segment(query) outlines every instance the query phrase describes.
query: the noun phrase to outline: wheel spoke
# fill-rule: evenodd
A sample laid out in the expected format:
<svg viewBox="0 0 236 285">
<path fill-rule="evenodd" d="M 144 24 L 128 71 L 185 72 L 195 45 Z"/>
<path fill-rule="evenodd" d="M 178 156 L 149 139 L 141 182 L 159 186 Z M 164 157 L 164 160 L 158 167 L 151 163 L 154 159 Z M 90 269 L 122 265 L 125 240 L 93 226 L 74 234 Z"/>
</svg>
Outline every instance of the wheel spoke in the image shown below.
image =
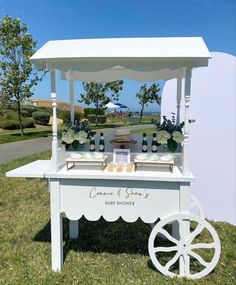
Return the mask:
<svg viewBox="0 0 236 285">
<path fill-rule="evenodd" d="M 206 262 L 201 256 L 196 253 L 192 251 L 190 251 L 189 254 L 194 258 L 197 260 L 198 260 L 198 262 L 202 264 L 202 265 L 206 267 L 209 266 L 210 263 Z"/>
<path fill-rule="evenodd" d="M 186 278 L 190 277 L 190 257 L 186 254 L 183 255 L 184 261 L 184 267 L 185 277 L 188 277 Z"/>
<path fill-rule="evenodd" d="M 176 246 L 172 246 L 170 247 L 155 247 L 154 249 L 156 254 L 156 252 L 168 252 L 177 251 L 178 249 L 178 247 Z"/>
<path fill-rule="evenodd" d="M 164 265 L 165 270 L 169 270 L 169 269 L 179 258 L 180 254 L 178 251 L 173 258 L 168 262 L 167 262 L 165 266 Z"/>
<path fill-rule="evenodd" d="M 168 240 L 176 244 L 180 243 L 179 242 L 179 241 L 170 235 L 167 231 L 162 228 L 159 232 L 160 233 L 164 235 Z"/>
<path fill-rule="evenodd" d="M 190 237 L 188 241 L 190 244 L 194 239 L 194 238 L 202 232 L 205 227 L 201 224 L 198 224 L 194 231 L 190 234 Z"/>
<path fill-rule="evenodd" d="M 215 248 L 215 246 L 216 246 L 214 242 L 212 243 L 199 243 L 193 244 L 191 245 L 191 249 L 197 249 L 204 248 L 206 249 Z"/>
<path fill-rule="evenodd" d="M 183 220 L 179 219 L 178 218 L 179 228 L 179 235 L 180 239 L 182 242 L 185 241 L 184 230 Z"/>
</svg>

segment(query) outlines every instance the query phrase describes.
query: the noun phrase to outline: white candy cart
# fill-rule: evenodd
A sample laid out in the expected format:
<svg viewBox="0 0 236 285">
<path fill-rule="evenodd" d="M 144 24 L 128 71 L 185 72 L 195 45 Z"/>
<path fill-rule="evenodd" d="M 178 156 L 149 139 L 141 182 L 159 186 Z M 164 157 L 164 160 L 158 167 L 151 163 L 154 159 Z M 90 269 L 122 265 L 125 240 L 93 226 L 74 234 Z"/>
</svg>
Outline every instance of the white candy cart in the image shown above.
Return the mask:
<svg viewBox="0 0 236 285">
<path fill-rule="evenodd" d="M 31 60 L 39 70 L 46 69 L 51 75 L 51 94 L 53 113 L 53 123 L 52 156 L 50 161 L 39 160 L 10 171 L 5 174 L 10 177 L 44 178 L 48 180 L 50 194 L 51 222 L 52 270 L 61 271 L 63 263 L 62 213 L 70 220 L 70 237 L 75 240 L 79 234 L 78 220 L 83 216 L 90 221 L 95 221 L 102 217 L 107 221 L 115 221 L 120 217 L 127 222 L 134 222 L 140 217 L 144 223 L 151 224 L 152 228 L 148 244 L 149 254 L 153 264 L 159 271 L 168 276 L 186 277 L 192 279 L 196 279 L 204 277 L 214 269 L 220 257 L 220 242 L 217 234 L 213 227 L 204 219 L 200 205 L 198 206 L 200 215 L 190 214 L 192 204 L 199 205 L 198 201 L 192 197 L 190 190 L 190 183 L 195 180 L 189 169 L 189 114 L 191 83 L 191 69 L 201 67 L 207 67 L 208 61 L 211 56 L 202 38 L 148 38 L 76 40 L 49 41 L 32 56 Z M 177 123 L 180 124 L 180 116 L 181 98 L 184 103 L 185 113 L 184 140 L 181 147 L 181 152 L 175 154 L 172 170 L 168 169 L 151 168 L 147 170 L 143 167 L 131 172 L 110 172 L 105 169 L 98 168 L 84 169 L 74 167 L 67 169 L 66 164 L 69 154 L 60 143 L 57 135 L 56 70 L 60 71 L 61 79 L 69 81 L 69 89 L 71 108 L 71 121 L 74 121 L 74 80 L 102 82 L 109 82 L 120 79 L 125 78 L 143 82 L 148 81 L 177 79 L 176 104 Z M 205 260 L 203 251 L 211 252 L 211 257 Z M 162 257 L 171 253 L 173 255 L 163 263 Z M 203 237 L 208 235 L 207 243 L 199 238 L 204 231 Z M 105 153 L 109 162 L 112 158 L 112 152 Z M 166 245 L 161 247 L 158 243 L 160 239 L 164 240 Z M 192 270 L 192 263 L 197 264 L 197 269 Z M 135 159 L 135 153 L 131 153 L 131 161 Z"/>
</svg>

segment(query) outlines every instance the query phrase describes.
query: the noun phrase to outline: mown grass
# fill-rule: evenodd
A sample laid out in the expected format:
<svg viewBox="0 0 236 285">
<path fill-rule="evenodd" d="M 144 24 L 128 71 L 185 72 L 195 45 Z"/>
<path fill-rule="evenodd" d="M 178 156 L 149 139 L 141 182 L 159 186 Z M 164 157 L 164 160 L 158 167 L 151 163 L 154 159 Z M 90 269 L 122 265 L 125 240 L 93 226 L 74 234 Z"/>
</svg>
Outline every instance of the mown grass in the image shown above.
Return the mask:
<svg viewBox="0 0 236 285">
<path fill-rule="evenodd" d="M 91 285 L 101 284 L 116 285 L 143 284 L 150 285 L 155 284 L 169 285 L 192 284 L 207 285 L 236 284 L 236 263 L 235 259 L 236 245 L 236 228 L 230 224 L 219 222 L 210 222 L 218 232 L 222 245 L 222 251 L 220 260 L 214 271 L 206 277 L 200 280 L 192 281 L 184 279 L 168 278 L 159 273 L 151 264 L 147 249 L 147 244 L 150 231 L 150 226 L 140 221 L 130 224 L 119 220 L 110 224 L 102 219 L 96 222 L 89 222 L 84 219 L 80 220 L 80 235 L 77 241 L 70 241 L 68 235 L 68 220 L 64 217 L 64 249 L 65 259 L 62 273 L 51 272 L 50 247 L 50 227 L 49 194 L 47 190 L 47 182 L 38 179 L 28 180 L 21 178 L 6 178 L 4 172 L 37 159 L 46 159 L 50 158 L 50 152 L 39 153 L 26 158 L 17 160 L 0 166 L 0 285 L 23 285 L 40 284 L 44 285 L 65 284 L 78 284 Z"/>
</svg>

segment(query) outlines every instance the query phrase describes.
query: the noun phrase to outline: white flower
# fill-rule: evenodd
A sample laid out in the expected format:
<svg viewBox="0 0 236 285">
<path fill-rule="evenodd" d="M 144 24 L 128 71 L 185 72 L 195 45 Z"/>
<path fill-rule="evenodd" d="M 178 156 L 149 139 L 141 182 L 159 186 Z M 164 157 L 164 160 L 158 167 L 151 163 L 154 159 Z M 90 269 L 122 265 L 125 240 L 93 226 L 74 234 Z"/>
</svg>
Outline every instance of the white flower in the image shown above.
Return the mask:
<svg viewBox="0 0 236 285">
<path fill-rule="evenodd" d="M 86 141 L 87 137 L 87 133 L 84 131 L 80 131 L 76 134 L 75 135 L 75 140 L 79 141 L 80 144 L 84 144 Z"/>
<path fill-rule="evenodd" d="M 69 129 L 67 132 L 63 132 L 62 135 L 62 142 L 63 140 L 66 144 L 70 144 L 74 142 L 73 141 L 75 140 L 75 134 L 73 130 Z"/>
<path fill-rule="evenodd" d="M 184 135 L 178 131 L 174 131 L 172 134 L 173 139 L 178 143 L 182 142 L 184 139 Z"/>
<path fill-rule="evenodd" d="M 158 143 L 163 144 L 167 144 L 167 141 L 171 136 L 167 131 L 163 130 L 158 132 L 157 133 L 157 139 Z"/>
</svg>

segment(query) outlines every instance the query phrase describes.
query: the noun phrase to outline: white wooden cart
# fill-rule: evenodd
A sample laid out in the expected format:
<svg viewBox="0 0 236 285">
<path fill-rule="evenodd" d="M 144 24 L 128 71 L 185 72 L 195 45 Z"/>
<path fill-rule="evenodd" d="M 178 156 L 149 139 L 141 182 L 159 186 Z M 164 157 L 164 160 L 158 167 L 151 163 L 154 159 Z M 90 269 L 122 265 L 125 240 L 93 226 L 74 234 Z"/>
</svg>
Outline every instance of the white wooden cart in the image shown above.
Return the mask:
<svg viewBox="0 0 236 285">
<path fill-rule="evenodd" d="M 128 39 L 100 39 L 51 41 L 47 43 L 32 56 L 32 61 L 38 69 L 45 69 L 51 73 L 51 94 L 53 113 L 53 123 L 52 156 L 50 161 L 39 160 L 5 173 L 10 177 L 48 178 L 49 185 L 51 209 L 51 226 L 52 270 L 61 271 L 63 262 L 62 213 L 70 219 L 70 237 L 76 239 L 79 233 L 78 226 L 78 221 L 82 216 L 91 221 L 97 221 L 101 216 L 108 221 L 116 221 L 119 217 L 128 222 L 135 222 L 139 217 L 145 222 L 153 225 L 148 244 L 150 257 L 155 267 L 165 275 L 185 277 L 193 279 L 202 278 L 214 269 L 220 257 L 220 242 L 217 234 L 213 228 L 202 216 L 190 214 L 191 202 L 190 184 L 194 179 L 189 168 L 189 114 L 191 83 L 191 69 L 206 66 L 211 56 L 202 38 L 132 38 Z M 176 98 L 177 112 L 177 123 L 180 124 L 180 116 L 181 98 L 183 98 L 185 110 L 184 142 L 182 144 L 181 153 L 177 154 L 172 172 L 155 170 L 146 171 L 140 170 L 131 173 L 121 172 L 107 172 L 100 169 L 94 170 L 82 170 L 75 167 L 67 170 L 65 162 L 69 155 L 58 141 L 57 131 L 56 98 L 56 70 L 61 71 L 61 80 L 69 80 L 69 88 L 71 108 L 71 120 L 74 121 L 74 80 L 102 82 L 108 82 L 123 78 L 127 78 L 139 81 L 147 81 L 177 79 L 177 94 Z M 208 232 L 212 242 L 198 242 L 198 238 L 204 230 Z M 171 251 L 175 253 L 171 259 L 164 264 L 160 262 L 159 253 L 168 255 Z M 159 246 L 155 241 L 160 237 L 167 239 L 173 245 L 169 246 Z M 201 265 L 198 272 L 191 272 L 191 263 L 193 259 Z M 203 250 L 213 252 L 211 259 L 207 261 L 200 255 Z M 178 262 L 177 270 L 172 267 Z M 195 224 L 194 228 L 191 232 L 191 224 Z M 108 158 L 112 154 L 107 152 Z M 200 254 L 195 251 L 201 249 Z"/>
</svg>

